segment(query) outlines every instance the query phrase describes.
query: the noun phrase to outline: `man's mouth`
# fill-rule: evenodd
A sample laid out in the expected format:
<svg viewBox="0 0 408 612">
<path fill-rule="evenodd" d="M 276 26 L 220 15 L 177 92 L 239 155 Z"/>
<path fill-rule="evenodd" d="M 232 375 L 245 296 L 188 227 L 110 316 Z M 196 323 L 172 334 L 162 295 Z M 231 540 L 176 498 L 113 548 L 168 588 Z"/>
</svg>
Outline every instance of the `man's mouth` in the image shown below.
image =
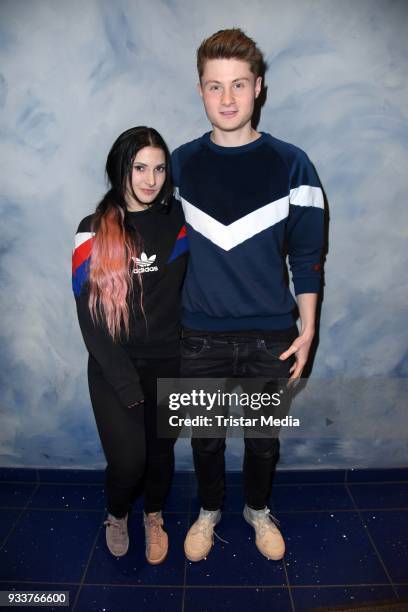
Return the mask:
<svg viewBox="0 0 408 612">
<path fill-rule="evenodd" d="M 238 110 L 231 110 L 227 111 L 220 111 L 220 114 L 225 117 L 231 117 L 235 116 L 238 112 Z"/>
</svg>

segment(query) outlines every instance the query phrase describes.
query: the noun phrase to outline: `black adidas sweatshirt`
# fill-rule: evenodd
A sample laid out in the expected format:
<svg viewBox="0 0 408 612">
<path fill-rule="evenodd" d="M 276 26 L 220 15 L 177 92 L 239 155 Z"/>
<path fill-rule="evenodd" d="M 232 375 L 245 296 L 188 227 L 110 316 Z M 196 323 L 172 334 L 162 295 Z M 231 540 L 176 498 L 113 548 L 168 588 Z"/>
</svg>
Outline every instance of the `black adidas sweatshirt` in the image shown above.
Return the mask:
<svg viewBox="0 0 408 612">
<path fill-rule="evenodd" d="M 88 278 L 93 239 L 91 224 L 93 215 L 86 216 L 80 223 L 75 238 L 75 246 L 72 259 L 72 282 L 77 308 L 78 318 L 84 341 L 89 352 L 101 366 L 104 376 L 116 391 L 122 403 L 127 406 L 142 399 L 143 395 L 137 373 L 132 358 L 163 358 L 175 356 L 179 353 L 180 294 L 186 266 L 187 241 L 182 210 L 178 202 L 172 199 L 167 207 L 156 204 L 143 211 L 126 213 L 125 221 L 131 235 L 138 236 L 138 243 L 142 253 L 132 265 L 133 283 L 133 296 L 129 305 L 129 339 L 122 330 L 120 341 L 114 342 L 103 323 L 93 324 L 88 306 L 89 288 Z M 140 276 L 142 283 L 144 316 L 140 307 Z"/>
</svg>

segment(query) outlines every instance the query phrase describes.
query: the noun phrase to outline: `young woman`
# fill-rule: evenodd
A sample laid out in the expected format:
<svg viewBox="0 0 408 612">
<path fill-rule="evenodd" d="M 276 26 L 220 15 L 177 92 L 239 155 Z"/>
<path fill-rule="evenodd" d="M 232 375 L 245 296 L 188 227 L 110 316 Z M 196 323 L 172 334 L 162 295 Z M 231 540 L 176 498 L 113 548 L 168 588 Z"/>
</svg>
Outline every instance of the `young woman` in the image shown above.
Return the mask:
<svg viewBox="0 0 408 612">
<path fill-rule="evenodd" d="M 80 327 L 89 354 L 88 377 L 91 400 L 99 434 L 107 462 L 106 475 L 107 508 L 106 539 L 109 550 L 115 557 L 126 554 L 129 544 L 127 521 L 132 502 L 143 487 L 144 493 L 144 518 L 147 560 L 153 564 L 161 563 L 167 555 L 168 537 L 163 529 L 162 508 L 170 486 L 174 467 L 174 439 L 157 437 L 157 403 L 156 382 L 158 377 L 177 377 L 179 373 L 179 297 L 185 269 L 187 248 L 183 215 L 177 202 L 173 199 L 168 150 L 162 137 L 152 128 L 134 127 L 121 134 L 112 146 L 107 159 L 106 170 L 110 188 L 97 207 L 95 213 L 84 218 L 78 226 L 73 255 L 73 285 Z"/>
</svg>

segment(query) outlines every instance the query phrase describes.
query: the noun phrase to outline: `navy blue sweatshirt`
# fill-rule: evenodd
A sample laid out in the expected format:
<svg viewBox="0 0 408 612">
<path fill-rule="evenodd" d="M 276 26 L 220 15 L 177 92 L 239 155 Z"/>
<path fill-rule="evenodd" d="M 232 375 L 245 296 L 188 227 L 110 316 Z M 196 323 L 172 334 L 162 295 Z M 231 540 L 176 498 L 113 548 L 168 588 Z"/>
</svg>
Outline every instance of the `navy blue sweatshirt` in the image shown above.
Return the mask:
<svg viewBox="0 0 408 612">
<path fill-rule="evenodd" d="M 290 328 L 294 323 L 294 311 L 296 304 L 287 283 L 286 254 L 288 255 L 295 293 L 319 293 L 321 284 L 321 262 L 324 232 L 324 201 L 319 181 L 311 162 L 302 150 L 264 133 L 256 140 L 243 146 L 227 147 L 217 145 L 211 141 L 209 132 L 200 138 L 180 147 L 173 152 L 172 159 L 176 197 L 183 203 L 190 253 L 190 260 L 183 289 L 182 308 L 182 322 L 185 327 L 197 330 L 212 331 L 273 330 Z"/>
</svg>

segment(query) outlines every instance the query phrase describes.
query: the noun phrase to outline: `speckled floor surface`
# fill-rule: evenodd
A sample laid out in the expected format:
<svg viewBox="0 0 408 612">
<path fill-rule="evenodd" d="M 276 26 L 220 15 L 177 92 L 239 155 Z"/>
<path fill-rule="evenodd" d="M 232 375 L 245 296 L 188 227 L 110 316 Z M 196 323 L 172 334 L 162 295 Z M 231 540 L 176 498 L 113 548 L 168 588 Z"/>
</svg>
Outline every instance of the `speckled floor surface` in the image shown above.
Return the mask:
<svg viewBox="0 0 408 612">
<path fill-rule="evenodd" d="M 284 561 L 276 562 L 265 560 L 255 548 L 252 528 L 242 519 L 242 482 L 240 473 L 227 474 L 228 489 L 222 519 L 216 531 L 228 544 L 215 539 L 215 546 L 206 560 L 193 564 L 184 559 L 183 538 L 199 507 L 196 497 L 195 479 L 193 473 L 176 473 L 166 509 L 165 524 L 170 540 L 169 556 L 160 566 L 150 566 L 145 562 L 141 503 L 136 504 L 129 525 L 131 544 L 128 554 L 119 560 L 111 556 L 105 546 L 103 521 L 105 517 L 104 507 L 103 472 L 94 471 L 4 469 L 0 472 L 0 591 L 18 590 L 33 591 L 70 591 L 70 606 L 61 609 L 89 612 L 95 611 L 118 612 L 202 612 L 251 610 L 300 612 L 321 606 L 408 598 L 408 469 L 301 471 L 277 472 L 271 499 L 271 510 L 280 521 L 287 548 Z"/>
</svg>

